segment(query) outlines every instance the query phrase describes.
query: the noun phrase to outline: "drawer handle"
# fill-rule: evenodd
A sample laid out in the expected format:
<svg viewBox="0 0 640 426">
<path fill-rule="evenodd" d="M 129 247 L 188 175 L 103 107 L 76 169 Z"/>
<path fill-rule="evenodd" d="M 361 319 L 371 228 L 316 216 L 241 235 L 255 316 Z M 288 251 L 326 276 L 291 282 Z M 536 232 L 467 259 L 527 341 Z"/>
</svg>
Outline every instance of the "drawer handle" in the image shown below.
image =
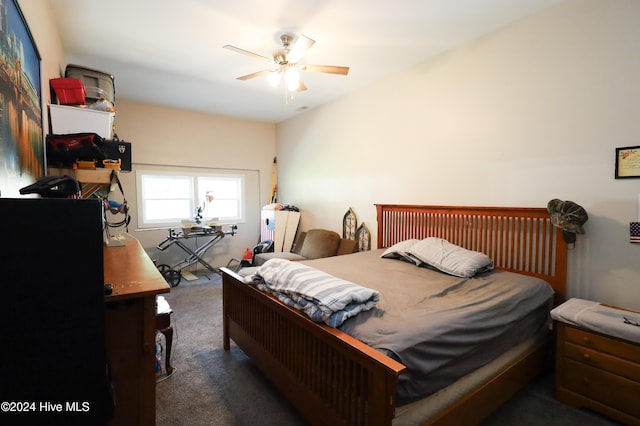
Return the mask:
<svg viewBox="0 0 640 426">
<path fill-rule="evenodd" d="M 587 377 L 583 377 L 582 381 L 583 385 L 588 386 L 589 384 L 589 379 Z"/>
<path fill-rule="evenodd" d="M 586 361 L 591 361 L 591 359 L 590 354 L 586 353 L 583 354 L 583 359 Z"/>
<path fill-rule="evenodd" d="M 590 338 L 585 336 L 584 338 L 583 336 L 583 342 L 586 344 L 591 344 L 591 342 Z"/>
</svg>

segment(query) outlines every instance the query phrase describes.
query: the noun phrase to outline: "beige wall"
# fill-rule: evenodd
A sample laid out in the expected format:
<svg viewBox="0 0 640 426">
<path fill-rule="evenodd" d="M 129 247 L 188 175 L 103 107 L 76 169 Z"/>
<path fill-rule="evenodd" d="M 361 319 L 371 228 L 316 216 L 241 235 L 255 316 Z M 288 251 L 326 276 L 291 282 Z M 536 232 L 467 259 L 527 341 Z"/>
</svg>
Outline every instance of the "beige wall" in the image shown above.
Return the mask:
<svg viewBox="0 0 640 426">
<path fill-rule="evenodd" d="M 324 227 L 340 231 L 343 213 L 351 206 L 375 234 L 375 202 L 470 205 L 545 206 L 551 198 L 571 199 L 584 206 L 591 216 L 574 250 L 570 251 L 569 295 L 640 309 L 640 246 L 629 244 L 629 221 L 637 220 L 640 179 L 614 180 L 615 147 L 639 145 L 640 123 L 640 2 L 633 0 L 571 0 L 368 87 L 352 95 L 278 125 L 277 142 L 281 200 L 302 208 L 302 228 Z"/>
<path fill-rule="evenodd" d="M 135 169 L 180 171 L 186 167 L 199 168 L 204 172 L 215 170 L 223 172 L 246 172 L 248 178 L 245 182 L 248 206 L 245 223 L 238 223 L 238 235 L 226 237 L 205 255 L 205 260 L 215 266 L 223 266 L 233 257 L 241 257 L 246 249 L 254 246 L 259 238 L 260 207 L 269 202 L 272 163 L 275 152 L 275 125 L 271 124 L 211 115 L 134 102 L 116 98 L 117 108 L 115 130 L 120 139 L 132 142 L 134 172 L 120 174 L 127 199 L 134 213 L 129 232 L 140 240 L 150 255 L 163 263 L 174 264 L 185 257 L 185 253 L 175 247 L 160 254 L 154 247 L 167 236 L 168 230 L 137 231 Z M 206 240 L 188 241 L 189 245 L 202 244 Z"/>
</svg>

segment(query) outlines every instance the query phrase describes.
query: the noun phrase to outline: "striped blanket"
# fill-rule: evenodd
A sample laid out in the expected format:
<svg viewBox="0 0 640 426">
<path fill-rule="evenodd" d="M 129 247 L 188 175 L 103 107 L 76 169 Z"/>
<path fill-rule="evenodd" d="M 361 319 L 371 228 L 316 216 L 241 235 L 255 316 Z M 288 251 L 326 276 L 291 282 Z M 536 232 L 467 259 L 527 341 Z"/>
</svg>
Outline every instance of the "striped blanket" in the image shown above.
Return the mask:
<svg viewBox="0 0 640 426">
<path fill-rule="evenodd" d="M 379 302 L 379 292 L 336 277 L 298 262 L 275 258 L 269 260 L 259 267 L 251 282 L 262 290 L 273 294 L 281 301 L 289 306 L 302 311 L 315 322 L 323 322 L 332 327 L 338 327 L 347 319 L 372 308 Z"/>
</svg>

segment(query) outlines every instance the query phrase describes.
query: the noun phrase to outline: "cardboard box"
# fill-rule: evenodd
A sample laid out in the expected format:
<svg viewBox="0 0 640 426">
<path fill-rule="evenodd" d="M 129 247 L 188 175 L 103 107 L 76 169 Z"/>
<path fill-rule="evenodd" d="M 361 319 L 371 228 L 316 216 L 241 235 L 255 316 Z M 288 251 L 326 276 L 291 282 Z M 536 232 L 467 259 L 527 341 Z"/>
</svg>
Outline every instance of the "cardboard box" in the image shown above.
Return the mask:
<svg viewBox="0 0 640 426">
<path fill-rule="evenodd" d="M 113 134 L 113 123 L 116 113 L 100 111 L 84 108 L 50 104 L 49 108 L 51 120 L 51 129 L 53 134 L 88 133 L 95 133 L 106 139 L 111 139 Z"/>
</svg>

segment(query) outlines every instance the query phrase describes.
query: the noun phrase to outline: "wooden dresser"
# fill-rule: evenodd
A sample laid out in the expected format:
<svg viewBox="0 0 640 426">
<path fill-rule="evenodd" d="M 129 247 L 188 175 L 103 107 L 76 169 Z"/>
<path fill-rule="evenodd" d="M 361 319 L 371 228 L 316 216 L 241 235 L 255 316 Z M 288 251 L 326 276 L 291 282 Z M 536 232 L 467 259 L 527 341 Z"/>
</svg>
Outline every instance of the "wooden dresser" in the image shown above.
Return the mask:
<svg viewBox="0 0 640 426">
<path fill-rule="evenodd" d="M 559 400 L 570 405 L 589 409 L 628 425 L 640 425 L 640 344 L 588 330 L 583 328 L 556 321 L 557 337 L 556 376 L 556 395 Z"/>
<path fill-rule="evenodd" d="M 113 293 L 106 298 L 105 314 L 106 344 L 115 396 L 115 413 L 108 425 L 155 425 L 155 299 L 157 294 L 169 292 L 170 288 L 140 244 L 134 240 L 127 240 L 124 247 L 104 247 L 104 282 L 113 284 Z"/>
</svg>

